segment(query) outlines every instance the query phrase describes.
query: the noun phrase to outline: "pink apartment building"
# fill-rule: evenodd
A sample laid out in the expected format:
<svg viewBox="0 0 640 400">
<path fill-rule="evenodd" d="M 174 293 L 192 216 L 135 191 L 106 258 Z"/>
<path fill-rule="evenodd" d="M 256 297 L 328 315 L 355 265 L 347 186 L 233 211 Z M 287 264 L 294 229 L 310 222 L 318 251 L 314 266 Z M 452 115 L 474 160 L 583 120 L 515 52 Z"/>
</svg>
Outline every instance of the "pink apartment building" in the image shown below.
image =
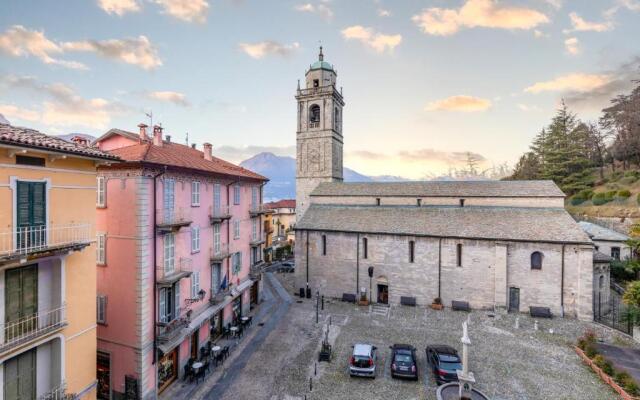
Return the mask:
<svg viewBox="0 0 640 400">
<path fill-rule="evenodd" d="M 187 360 L 194 356 L 210 337 L 219 335 L 224 325 L 232 324 L 258 302 L 259 274 L 256 267 L 261 264 L 264 244 L 262 190 L 267 178 L 212 156 L 212 145 L 205 142 L 203 151 L 162 138 L 162 128 L 156 125 L 149 136 L 143 123 L 138 134 L 113 128 L 95 141 L 99 148 L 121 158 L 124 162 L 101 167 L 98 174 L 98 204 L 96 228 L 98 237 L 97 281 L 98 301 L 98 398 L 154 398 L 182 375 Z"/>
</svg>

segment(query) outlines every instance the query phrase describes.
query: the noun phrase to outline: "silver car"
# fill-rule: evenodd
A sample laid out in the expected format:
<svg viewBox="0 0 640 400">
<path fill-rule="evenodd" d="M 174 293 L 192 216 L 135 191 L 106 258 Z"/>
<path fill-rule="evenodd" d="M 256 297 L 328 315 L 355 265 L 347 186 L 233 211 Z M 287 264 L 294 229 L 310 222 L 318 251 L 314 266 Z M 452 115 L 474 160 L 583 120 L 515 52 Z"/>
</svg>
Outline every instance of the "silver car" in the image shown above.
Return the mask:
<svg viewBox="0 0 640 400">
<path fill-rule="evenodd" d="M 376 373 L 377 347 L 373 346 L 374 345 L 360 343 L 353 346 L 353 353 L 349 361 L 349 370 L 350 376 L 360 376 L 375 378 Z"/>
</svg>

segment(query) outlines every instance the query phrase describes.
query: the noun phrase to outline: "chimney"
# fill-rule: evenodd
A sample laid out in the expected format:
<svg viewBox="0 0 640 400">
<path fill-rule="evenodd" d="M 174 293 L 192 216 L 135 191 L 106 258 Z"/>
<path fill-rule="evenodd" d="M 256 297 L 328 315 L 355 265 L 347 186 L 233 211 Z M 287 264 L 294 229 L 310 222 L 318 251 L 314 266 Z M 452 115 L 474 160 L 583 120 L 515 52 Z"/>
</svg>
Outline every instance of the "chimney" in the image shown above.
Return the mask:
<svg viewBox="0 0 640 400">
<path fill-rule="evenodd" d="M 84 147 L 88 147 L 89 144 L 88 139 L 85 138 L 81 136 L 75 136 L 71 138 L 71 142 L 75 143 L 77 145 Z"/>
<path fill-rule="evenodd" d="M 210 143 L 204 143 L 203 145 L 203 149 L 204 159 L 210 161 L 212 160 L 212 144 Z"/>
<path fill-rule="evenodd" d="M 148 140 L 147 132 L 146 131 L 147 125 L 143 123 L 141 123 L 138 125 L 139 129 L 139 133 L 140 141 L 144 141 Z"/>
<path fill-rule="evenodd" d="M 166 135 L 165 138 L 165 139 L 167 142 L 171 142 L 171 137 L 170 135 Z"/>
<path fill-rule="evenodd" d="M 196 149 L 196 143 L 192 143 L 191 146 L 192 149 Z"/>
<path fill-rule="evenodd" d="M 156 124 L 153 128 L 153 144 L 157 146 L 162 146 L 162 127 Z"/>
</svg>

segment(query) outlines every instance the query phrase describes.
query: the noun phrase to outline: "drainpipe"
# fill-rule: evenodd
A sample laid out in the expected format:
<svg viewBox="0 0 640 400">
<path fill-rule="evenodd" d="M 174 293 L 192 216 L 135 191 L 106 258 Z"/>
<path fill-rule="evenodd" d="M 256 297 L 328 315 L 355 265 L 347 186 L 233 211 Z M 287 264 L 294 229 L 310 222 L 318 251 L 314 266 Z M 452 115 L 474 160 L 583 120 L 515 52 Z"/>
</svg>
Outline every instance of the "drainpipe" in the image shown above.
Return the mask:
<svg viewBox="0 0 640 400">
<path fill-rule="evenodd" d="M 359 253 L 360 247 L 360 235 L 361 234 L 357 233 L 356 252 L 356 298 L 358 298 L 359 292 L 359 257 L 360 251 Z M 369 294 L 369 297 L 371 297 L 371 294 Z"/>
<path fill-rule="evenodd" d="M 305 297 L 306 295 L 306 291 L 309 287 L 309 232 L 307 229 L 306 234 L 306 282 Z"/>
<path fill-rule="evenodd" d="M 561 316 L 564 317 L 564 283 L 565 261 L 565 244 L 562 245 L 561 258 Z"/>
<path fill-rule="evenodd" d="M 153 324 L 153 350 L 152 365 L 154 365 L 155 373 L 154 389 L 156 399 L 157 398 L 158 382 L 158 376 L 157 353 L 158 349 L 157 344 L 157 336 L 158 330 L 157 323 L 158 319 L 157 290 L 157 244 L 156 237 L 157 229 L 156 231 L 157 215 L 157 205 L 156 196 L 157 198 L 156 186 L 157 178 L 167 172 L 167 166 L 164 166 L 164 170 L 161 172 L 153 176 L 153 203 L 153 227 L 152 225 L 153 233 L 153 313 L 154 317 Z"/>
<path fill-rule="evenodd" d="M 441 252 L 442 248 L 441 246 L 442 242 L 442 238 L 439 238 L 438 245 L 438 298 L 442 299 L 441 298 Z"/>
<path fill-rule="evenodd" d="M 227 208 L 231 216 L 230 208 L 231 206 L 230 190 L 231 186 L 235 184 L 235 183 L 239 183 L 239 179 L 237 182 L 232 182 L 226 185 L 227 187 Z M 227 258 L 227 266 L 226 275 L 228 282 L 228 288 L 231 284 L 230 263 L 230 254 Z M 231 241 L 230 230 L 230 225 L 231 219 L 227 219 L 227 242 L 228 240 L 227 248 L 230 253 L 230 246 Z"/>
</svg>

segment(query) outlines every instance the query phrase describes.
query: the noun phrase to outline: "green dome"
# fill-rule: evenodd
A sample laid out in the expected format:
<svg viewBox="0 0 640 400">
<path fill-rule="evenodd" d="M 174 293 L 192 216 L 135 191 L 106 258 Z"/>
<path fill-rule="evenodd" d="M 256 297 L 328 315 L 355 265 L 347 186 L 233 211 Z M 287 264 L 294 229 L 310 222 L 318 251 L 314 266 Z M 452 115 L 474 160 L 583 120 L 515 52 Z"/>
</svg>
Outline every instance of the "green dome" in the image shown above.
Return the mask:
<svg viewBox="0 0 640 400">
<path fill-rule="evenodd" d="M 312 70 L 323 69 L 331 71 L 333 71 L 333 69 L 332 65 L 327 62 L 323 61 L 317 61 L 312 64 L 310 69 Z"/>
</svg>

